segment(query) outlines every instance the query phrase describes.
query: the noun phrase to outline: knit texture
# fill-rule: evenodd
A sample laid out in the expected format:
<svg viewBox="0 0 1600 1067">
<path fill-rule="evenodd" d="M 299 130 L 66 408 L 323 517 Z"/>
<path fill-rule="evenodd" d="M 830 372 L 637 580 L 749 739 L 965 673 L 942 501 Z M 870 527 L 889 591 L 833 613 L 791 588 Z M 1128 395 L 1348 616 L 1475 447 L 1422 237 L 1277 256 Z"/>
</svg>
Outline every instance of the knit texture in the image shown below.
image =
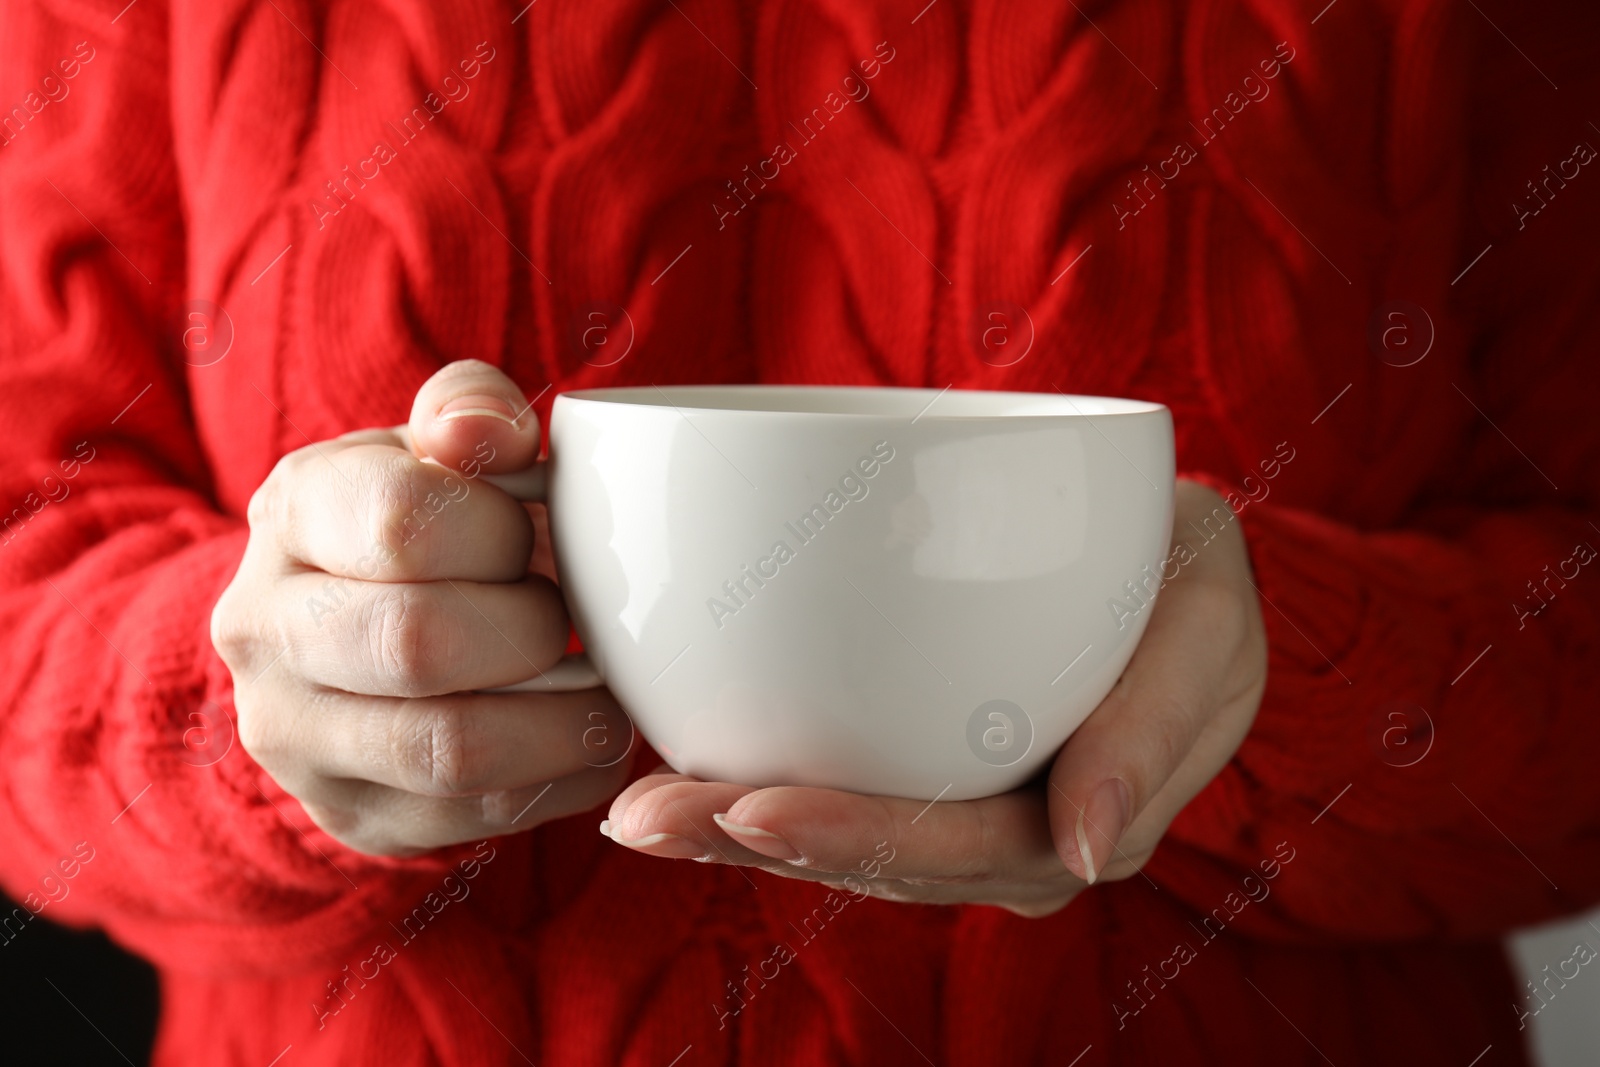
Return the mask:
<svg viewBox="0 0 1600 1067">
<path fill-rule="evenodd" d="M 97 925 L 162 969 L 162 1063 L 347 1064 L 923 1064 L 1142 1063 L 1381 1064 L 1519 1062 L 1515 990 L 1497 937 L 1600 899 L 1600 775 L 1595 774 L 1600 575 L 1546 579 L 1582 543 L 1600 546 L 1596 256 L 1600 176 L 1525 187 L 1599 134 L 1578 108 L 1596 96 L 1595 11 L 1577 2 L 1344 0 L 1326 10 L 1254 0 L 836 2 L 387 0 L 18 0 L 0 20 L 0 408 L 8 457 L 0 469 L 0 884 L 51 920 Z M 209 645 L 207 617 L 242 556 L 247 499 L 284 452 L 346 431 L 404 421 L 416 388 L 444 362 L 472 356 L 504 366 L 547 414 L 561 390 L 615 384 L 764 380 L 1140 395 L 1172 406 L 1181 468 L 1236 495 L 1270 639 L 1270 680 L 1256 726 L 1232 762 L 1177 820 L 1143 877 L 1093 889 L 1051 918 L 862 901 L 832 916 L 816 887 L 718 866 L 651 860 L 604 841 L 589 815 L 413 861 L 367 858 L 335 843 L 233 743 L 232 682 Z M 1377 314 L 1398 299 L 1427 311 L 1426 357 L 1399 346 Z M 720 1015 L 781 941 L 797 958 Z M 1394 708 L 1424 708 L 1433 727 L 1392 736 Z M 94 852 L 64 884 L 60 865 L 82 841 Z"/>
</svg>

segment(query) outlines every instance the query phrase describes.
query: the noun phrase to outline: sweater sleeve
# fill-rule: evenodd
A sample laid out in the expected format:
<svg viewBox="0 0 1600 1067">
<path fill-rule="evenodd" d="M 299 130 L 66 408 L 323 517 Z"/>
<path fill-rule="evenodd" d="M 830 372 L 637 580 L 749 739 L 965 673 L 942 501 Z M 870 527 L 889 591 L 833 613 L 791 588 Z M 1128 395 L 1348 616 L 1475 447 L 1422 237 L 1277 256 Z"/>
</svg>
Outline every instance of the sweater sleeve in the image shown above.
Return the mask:
<svg viewBox="0 0 1600 1067">
<path fill-rule="evenodd" d="M 234 742 L 230 679 L 207 638 L 210 608 L 238 565 L 247 536 L 241 519 L 215 507 L 188 406 L 182 341 L 169 323 L 184 291 L 184 230 L 167 116 L 165 10 L 149 0 L 112 23 L 118 4 L 78 7 L 81 25 L 41 4 L 8 4 L 0 16 L 0 100 L 23 102 L 8 120 L 0 160 L 0 412 L 8 455 L 0 471 L 0 798 L 0 885 L 22 905 L 3 919 L 0 946 L 22 935 L 36 918 L 102 926 L 121 943 L 161 964 L 220 974 L 264 973 L 336 955 L 389 905 L 415 895 L 444 859 L 391 862 L 355 854 L 320 832 Z"/>
<path fill-rule="evenodd" d="M 1600 536 L 1585 515 L 1555 510 L 1453 512 L 1436 527 L 1365 533 L 1299 509 L 1269 503 L 1248 506 L 1241 517 L 1253 560 L 1269 641 L 1269 684 L 1253 730 L 1224 772 L 1177 820 L 1151 871 L 1161 884 L 1205 913 L 1255 893 L 1271 893 L 1241 917 L 1241 929 L 1291 939 L 1485 937 L 1576 910 L 1600 898 L 1600 778 L 1591 767 L 1600 737 L 1594 695 L 1600 684 Z"/>
<path fill-rule="evenodd" d="M 1485 30 L 1483 96 L 1471 110 L 1473 176 L 1453 270 L 1470 265 L 1437 309 L 1460 329 L 1459 367 L 1435 375 L 1416 422 L 1451 428 L 1411 448 L 1436 453 L 1427 482 L 1397 521 L 1373 524 L 1330 517 L 1338 508 L 1280 504 L 1281 492 L 1240 509 L 1270 643 L 1268 685 L 1254 728 L 1228 767 L 1177 820 L 1150 869 L 1161 884 L 1204 913 L 1235 914 L 1240 931 L 1286 939 L 1485 937 L 1580 909 L 1600 899 L 1600 717 L 1600 426 L 1593 409 L 1600 392 L 1600 270 L 1587 243 L 1600 228 L 1597 190 L 1561 189 L 1537 218 L 1519 219 L 1514 204 L 1540 205 L 1525 180 L 1574 154 L 1574 141 L 1600 146 L 1600 135 L 1563 98 L 1593 90 L 1592 64 L 1564 39 L 1576 32 L 1560 18 L 1541 30 L 1530 22 L 1506 29 L 1539 53 L 1542 72 Z M 1369 380 L 1356 386 L 1324 423 L 1385 403 Z M 1241 488 L 1201 476 L 1241 502 Z M 1344 440 L 1353 457 L 1366 442 Z M 1422 368 L 1379 367 L 1392 375 Z"/>
</svg>

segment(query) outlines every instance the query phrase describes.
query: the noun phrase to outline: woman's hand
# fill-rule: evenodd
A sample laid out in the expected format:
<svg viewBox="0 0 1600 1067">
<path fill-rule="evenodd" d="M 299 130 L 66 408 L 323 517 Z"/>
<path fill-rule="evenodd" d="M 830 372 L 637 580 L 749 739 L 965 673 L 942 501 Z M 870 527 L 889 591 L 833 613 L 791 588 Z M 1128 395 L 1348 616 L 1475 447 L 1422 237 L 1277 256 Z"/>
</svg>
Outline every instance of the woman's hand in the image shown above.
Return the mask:
<svg viewBox="0 0 1600 1067">
<path fill-rule="evenodd" d="M 863 881 L 873 895 L 898 901 L 991 903 L 1033 917 L 1063 908 L 1087 883 L 1131 877 L 1148 859 L 1173 818 L 1227 763 L 1250 728 L 1266 682 L 1265 634 L 1243 537 L 1222 497 L 1195 482 L 1178 482 L 1173 546 L 1187 541 L 1193 555 L 1159 594 L 1146 633 L 1118 684 L 1061 749 L 1044 784 L 974 801 L 933 803 L 797 787 L 754 789 L 663 773 L 640 779 L 613 801 L 604 831 L 619 843 L 649 854 L 756 866 L 787 877 L 860 885 L 868 863 L 875 872 Z M 1205 518 L 1215 530 L 1223 515 L 1222 531 L 1205 541 Z M 886 842 L 894 858 L 884 862 L 879 847 Z"/>
<path fill-rule="evenodd" d="M 351 434 L 285 455 L 249 502 L 250 539 L 238 572 L 212 613 L 212 641 L 233 675 L 240 743 L 325 831 L 352 847 L 372 854 L 403 854 L 515 831 L 592 808 L 621 787 L 629 764 L 591 743 L 596 736 L 631 737 L 628 721 L 605 689 L 545 694 L 476 692 L 536 677 L 563 656 L 568 619 L 554 583 L 528 571 L 536 530 L 525 507 L 478 475 L 522 470 L 533 464 L 539 444 L 537 420 L 519 389 L 488 364 L 468 360 L 446 366 L 418 391 L 408 427 Z"/>
</svg>

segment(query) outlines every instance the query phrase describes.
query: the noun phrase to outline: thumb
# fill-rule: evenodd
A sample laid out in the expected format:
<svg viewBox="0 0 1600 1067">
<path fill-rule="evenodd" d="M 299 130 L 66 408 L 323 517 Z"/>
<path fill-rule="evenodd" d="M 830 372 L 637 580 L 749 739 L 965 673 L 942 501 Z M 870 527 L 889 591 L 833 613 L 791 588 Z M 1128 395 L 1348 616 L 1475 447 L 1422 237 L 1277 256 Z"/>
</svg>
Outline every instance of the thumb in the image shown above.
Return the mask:
<svg viewBox="0 0 1600 1067">
<path fill-rule="evenodd" d="M 1147 685 L 1128 687 L 1126 677 L 1069 739 L 1049 773 L 1049 804 L 1052 834 L 1058 855 L 1072 873 L 1092 884 L 1133 844 L 1125 842 L 1130 828 L 1190 749 L 1196 728 L 1195 715 L 1184 702 Z"/>
<path fill-rule="evenodd" d="M 410 416 L 409 429 L 413 451 L 446 467 L 478 473 L 507 473 L 528 468 L 537 457 L 540 440 L 538 420 L 520 388 L 504 372 L 478 359 L 450 363 L 434 374 L 417 393 Z"/>
<path fill-rule="evenodd" d="M 1092 884 L 1113 861 L 1141 852 L 1151 829 L 1161 832 L 1176 810 L 1168 804 L 1152 804 L 1159 794 L 1184 804 L 1217 770 L 1186 765 L 1218 707 L 1221 676 L 1232 660 L 1233 636 L 1209 589 L 1186 580 L 1187 574 L 1161 592 L 1148 627 L 1118 683 L 1064 745 L 1050 772 L 1051 823 L 1057 850 L 1068 869 Z M 1138 841 L 1123 841 L 1136 820 L 1154 806 L 1148 816 L 1161 826 L 1146 826 Z"/>
<path fill-rule="evenodd" d="M 1052 767 L 1049 781 L 1051 824 L 1057 852 L 1070 871 L 1092 883 L 1116 860 L 1135 867 L 1132 857 L 1147 855 L 1182 808 L 1228 763 L 1249 729 L 1265 683 L 1266 654 L 1257 595 L 1249 577 L 1248 549 L 1236 522 L 1195 549 L 1184 541 L 1183 570 L 1163 587 L 1152 608 L 1148 626 L 1116 686 L 1068 739 Z M 1227 506 L 1213 490 L 1180 479 L 1175 495 L 1174 544 L 1193 526 L 1187 516 L 1205 517 Z"/>
</svg>

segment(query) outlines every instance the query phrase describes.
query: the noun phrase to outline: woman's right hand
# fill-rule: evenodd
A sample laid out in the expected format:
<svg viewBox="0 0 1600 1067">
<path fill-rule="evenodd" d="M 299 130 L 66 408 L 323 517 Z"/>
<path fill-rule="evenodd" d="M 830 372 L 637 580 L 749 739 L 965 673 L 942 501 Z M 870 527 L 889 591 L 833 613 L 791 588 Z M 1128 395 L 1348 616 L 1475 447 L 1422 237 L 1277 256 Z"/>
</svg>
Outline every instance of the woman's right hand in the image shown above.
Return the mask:
<svg viewBox="0 0 1600 1067">
<path fill-rule="evenodd" d="M 418 392 L 408 427 L 358 432 L 292 452 L 279 462 L 249 504 L 250 537 L 240 568 L 212 613 L 212 641 L 233 675 L 239 740 L 248 753 L 333 837 L 365 853 L 397 856 L 519 830 L 595 807 L 617 792 L 627 775 L 632 736 L 630 723 L 608 691 L 481 693 L 538 676 L 561 659 L 568 636 L 568 618 L 554 582 L 528 571 L 536 533 L 527 508 L 478 475 L 524 470 L 536 462 L 538 423 L 521 391 L 499 370 L 478 361 L 462 361 L 441 369 Z"/>
</svg>

